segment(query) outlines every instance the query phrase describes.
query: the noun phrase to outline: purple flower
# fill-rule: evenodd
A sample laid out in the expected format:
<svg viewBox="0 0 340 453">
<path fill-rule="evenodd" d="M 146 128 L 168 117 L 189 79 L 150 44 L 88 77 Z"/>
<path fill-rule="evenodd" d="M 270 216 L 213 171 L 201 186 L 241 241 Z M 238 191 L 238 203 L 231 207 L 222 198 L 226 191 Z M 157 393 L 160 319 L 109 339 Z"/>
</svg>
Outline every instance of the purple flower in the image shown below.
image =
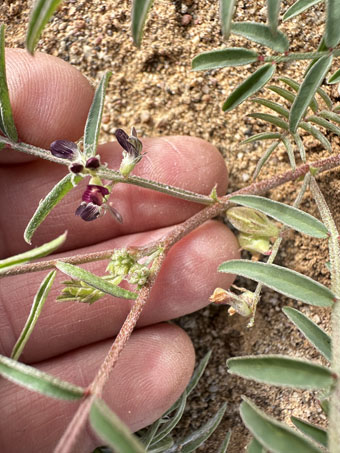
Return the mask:
<svg viewBox="0 0 340 453">
<path fill-rule="evenodd" d="M 81 172 L 82 172 L 83 168 L 84 168 L 82 164 L 78 163 L 73 163 L 69 168 L 71 172 L 77 174 Z"/>
<path fill-rule="evenodd" d="M 84 221 L 91 221 L 97 219 L 101 214 L 101 210 L 100 206 L 97 205 L 90 202 L 91 203 L 82 202 L 80 206 L 77 209 L 75 213 L 76 216 L 80 216 Z"/>
<path fill-rule="evenodd" d="M 74 142 L 66 140 L 57 140 L 53 142 L 52 142 L 50 146 L 50 150 L 52 154 L 56 157 L 70 160 L 74 160 L 78 155 L 79 153 L 77 145 Z"/>
<path fill-rule="evenodd" d="M 90 157 L 86 162 L 85 168 L 95 169 L 99 167 L 100 165 L 99 159 L 96 157 Z"/>
<path fill-rule="evenodd" d="M 128 177 L 131 172 L 139 161 L 141 160 L 143 155 L 141 154 L 142 148 L 142 142 L 137 138 L 137 134 L 135 128 L 132 128 L 131 136 L 129 136 L 121 129 L 117 129 L 115 133 L 117 140 L 123 149 L 123 158 L 119 170 L 122 176 Z"/>
<path fill-rule="evenodd" d="M 82 196 L 82 200 L 87 203 L 92 203 L 100 207 L 103 203 L 104 197 L 109 194 L 109 190 L 106 188 L 102 186 L 89 184 L 86 189 Z"/>
</svg>

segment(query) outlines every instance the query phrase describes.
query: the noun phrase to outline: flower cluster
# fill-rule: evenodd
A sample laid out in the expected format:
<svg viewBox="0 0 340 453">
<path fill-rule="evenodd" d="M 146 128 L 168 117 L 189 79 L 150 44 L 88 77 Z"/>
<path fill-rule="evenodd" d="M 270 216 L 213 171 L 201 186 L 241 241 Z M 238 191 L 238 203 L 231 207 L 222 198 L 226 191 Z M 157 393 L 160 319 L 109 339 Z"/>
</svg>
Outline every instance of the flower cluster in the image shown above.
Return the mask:
<svg viewBox="0 0 340 453">
<path fill-rule="evenodd" d="M 96 170 L 101 166 L 99 157 L 95 156 L 85 160 L 84 155 L 80 152 L 76 143 L 66 140 L 57 140 L 50 144 L 50 152 L 56 157 L 72 161 L 68 169 L 74 174 L 90 175 L 91 179 L 82 196 L 82 202 L 75 212 L 75 215 L 79 216 L 85 221 L 91 221 L 96 219 L 102 215 L 108 210 L 118 222 L 122 223 L 123 221 L 121 214 L 107 202 L 107 198 L 110 193 L 108 187 L 104 186 L 100 178 L 96 176 Z"/>
<path fill-rule="evenodd" d="M 106 270 L 115 276 L 123 276 L 129 283 L 137 285 L 141 287 L 146 283 L 150 275 L 150 270 L 145 263 L 139 263 L 137 260 L 137 256 L 132 255 L 125 249 L 119 249 L 114 252 L 108 265 Z"/>
</svg>

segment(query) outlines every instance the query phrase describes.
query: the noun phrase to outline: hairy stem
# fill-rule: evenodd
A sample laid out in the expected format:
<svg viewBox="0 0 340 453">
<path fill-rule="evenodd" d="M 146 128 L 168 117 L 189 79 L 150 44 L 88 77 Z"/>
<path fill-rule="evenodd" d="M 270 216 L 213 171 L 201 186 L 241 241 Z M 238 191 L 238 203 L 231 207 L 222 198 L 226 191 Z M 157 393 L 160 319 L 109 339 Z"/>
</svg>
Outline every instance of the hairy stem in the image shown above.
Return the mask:
<svg viewBox="0 0 340 453">
<path fill-rule="evenodd" d="M 276 62 L 276 63 L 293 61 L 298 60 L 307 60 L 320 58 L 329 54 L 332 53 L 334 57 L 336 57 L 340 56 L 340 49 L 334 49 L 333 51 L 329 50 L 317 52 L 307 52 L 303 53 L 301 52 L 293 53 L 289 53 L 286 55 L 275 56 L 271 56 L 265 57 L 263 61 L 266 62 Z"/>
<path fill-rule="evenodd" d="M 335 385 L 331 397 L 331 401 L 329 425 L 329 449 L 330 453 L 336 453 L 339 451 L 340 439 L 340 350 L 340 255 L 339 234 L 334 220 L 323 195 L 314 177 L 311 180 L 311 190 L 316 202 L 322 219 L 330 234 L 329 241 L 329 251 L 331 267 L 331 276 L 332 290 L 336 297 L 332 313 L 332 369 L 337 377 Z"/>
<path fill-rule="evenodd" d="M 183 236 L 201 224 L 201 218 L 207 220 L 211 219 L 224 211 L 229 203 L 229 198 L 234 195 L 241 194 L 252 194 L 259 195 L 264 194 L 268 191 L 282 185 L 287 182 L 292 181 L 304 176 L 312 168 L 318 169 L 318 174 L 331 169 L 340 165 L 340 154 L 309 164 L 304 164 L 293 171 L 289 171 L 278 176 L 254 183 L 244 188 L 219 198 L 218 201 L 213 204 L 175 228 L 183 232 Z M 13 267 L 4 272 L 0 273 L 0 279 L 3 277 L 17 275 L 31 272 L 35 272 L 54 268 L 55 260 L 49 260 L 36 263 L 31 263 Z M 89 254 L 63 258 L 58 260 L 73 264 L 78 264 L 100 260 L 109 259 L 114 250 L 103 252 L 97 252 Z"/>
</svg>

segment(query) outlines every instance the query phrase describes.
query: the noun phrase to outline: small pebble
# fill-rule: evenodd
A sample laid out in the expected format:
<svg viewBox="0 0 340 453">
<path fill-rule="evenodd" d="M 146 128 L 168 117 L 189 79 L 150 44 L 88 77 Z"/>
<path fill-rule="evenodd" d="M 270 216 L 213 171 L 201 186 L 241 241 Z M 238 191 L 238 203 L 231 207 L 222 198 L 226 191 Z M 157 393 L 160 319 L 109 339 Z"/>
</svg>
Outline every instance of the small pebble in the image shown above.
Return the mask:
<svg viewBox="0 0 340 453">
<path fill-rule="evenodd" d="M 182 16 L 181 22 L 183 26 L 188 26 L 190 24 L 192 20 L 192 16 L 190 14 L 186 14 Z"/>
</svg>

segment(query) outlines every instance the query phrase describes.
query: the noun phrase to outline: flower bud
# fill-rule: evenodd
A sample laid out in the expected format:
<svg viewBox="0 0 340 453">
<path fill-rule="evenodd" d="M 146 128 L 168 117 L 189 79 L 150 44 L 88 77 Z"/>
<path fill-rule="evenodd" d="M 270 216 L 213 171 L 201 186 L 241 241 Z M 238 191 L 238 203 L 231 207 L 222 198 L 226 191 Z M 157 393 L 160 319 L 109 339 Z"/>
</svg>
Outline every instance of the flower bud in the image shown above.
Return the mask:
<svg viewBox="0 0 340 453">
<path fill-rule="evenodd" d="M 50 146 L 50 150 L 51 152 L 54 156 L 59 158 L 71 160 L 75 160 L 78 156 L 79 155 L 79 151 L 77 146 L 74 142 L 66 140 L 57 140 L 53 142 L 52 142 Z"/>
<path fill-rule="evenodd" d="M 69 168 L 70 171 L 75 174 L 81 173 L 84 168 L 82 164 L 78 163 L 73 163 Z"/>
<path fill-rule="evenodd" d="M 129 272 L 132 266 L 134 266 L 136 262 L 135 258 L 131 255 L 130 255 L 126 249 L 117 249 L 113 254 L 110 262 L 107 267 L 106 271 L 114 275 L 126 276 Z"/>
<path fill-rule="evenodd" d="M 254 254 L 268 254 L 271 248 L 271 244 L 268 238 L 265 237 L 252 235 L 244 233 L 240 233 L 238 236 L 238 241 L 241 248 Z"/>
<path fill-rule="evenodd" d="M 75 212 L 75 216 L 79 216 L 85 221 L 91 221 L 96 219 L 100 216 L 102 212 L 101 208 L 97 204 L 82 202 Z"/>
<path fill-rule="evenodd" d="M 279 230 L 273 221 L 269 220 L 267 216 L 263 213 L 254 209 L 246 207 L 239 206 L 228 209 L 226 213 L 227 218 L 234 227 L 243 233 L 247 233 L 249 235 L 255 235 L 267 238 L 274 238 L 278 237 Z"/>
<path fill-rule="evenodd" d="M 90 157 L 86 162 L 85 167 L 91 169 L 96 169 L 100 166 L 100 162 L 98 158 L 96 157 Z"/>
<path fill-rule="evenodd" d="M 136 284 L 139 286 L 143 286 L 147 281 L 150 274 L 150 271 L 148 267 L 144 265 L 137 263 L 135 263 L 133 267 L 130 269 L 128 282 L 132 284 Z"/>
</svg>

